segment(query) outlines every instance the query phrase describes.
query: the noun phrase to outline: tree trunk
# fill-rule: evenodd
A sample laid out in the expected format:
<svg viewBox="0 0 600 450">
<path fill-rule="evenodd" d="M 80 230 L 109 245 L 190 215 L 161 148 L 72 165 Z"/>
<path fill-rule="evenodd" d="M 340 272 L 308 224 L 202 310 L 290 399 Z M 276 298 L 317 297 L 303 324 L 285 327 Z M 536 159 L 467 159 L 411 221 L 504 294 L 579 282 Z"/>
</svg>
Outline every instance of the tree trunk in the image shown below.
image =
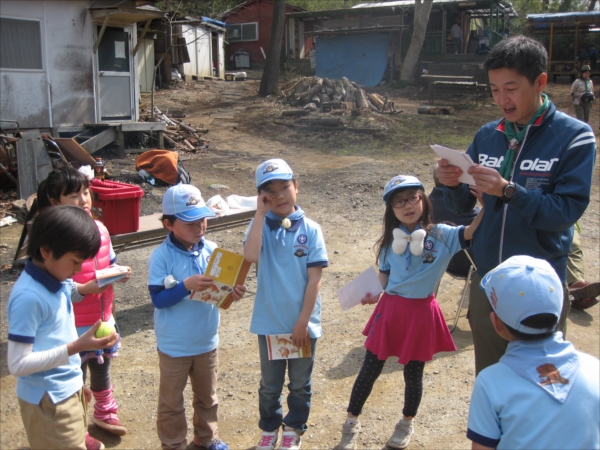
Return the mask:
<svg viewBox="0 0 600 450">
<path fill-rule="evenodd" d="M 259 96 L 264 97 L 273 93 L 277 93 L 281 51 L 282 45 L 281 46 L 284 28 L 285 10 L 285 0 L 274 0 L 273 5 L 273 18 L 270 39 L 268 47 L 266 60 L 259 91 Z"/>
<path fill-rule="evenodd" d="M 598 0 L 590 0 L 590 2 L 588 6 L 588 11 L 593 11 L 596 5 L 597 1 Z"/>
<path fill-rule="evenodd" d="M 369 107 L 367 101 L 364 91 L 361 91 L 363 90 L 359 88 L 357 89 L 356 89 L 354 94 L 355 96 L 355 101 L 357 108 L 362 109 L 368 108 Z"/>
<path fill-rule="evenodd" d="M 420 0 L 415 0 L 415 17 L 413 35 L 412 34 L 410 45 L 402 66 L 400 79 L 406 81 L 412 81 L 418 60 L 419 55 L 425 38 L 426 29 L 433 1 L 434 0 L 423 0 L 422 5 Z"/>
</svg>

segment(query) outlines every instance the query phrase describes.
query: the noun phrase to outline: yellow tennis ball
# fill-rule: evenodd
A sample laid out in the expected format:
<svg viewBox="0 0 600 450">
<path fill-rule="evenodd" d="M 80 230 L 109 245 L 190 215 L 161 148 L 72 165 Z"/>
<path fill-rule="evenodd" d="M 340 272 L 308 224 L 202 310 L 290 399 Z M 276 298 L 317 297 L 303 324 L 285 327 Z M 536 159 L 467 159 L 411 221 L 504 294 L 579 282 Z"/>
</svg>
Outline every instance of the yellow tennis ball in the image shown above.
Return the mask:
<svg viewBox="0 0 600 450">
<path fill-rule="evenodd" d="M 106 322 L 102 322 L 100 326 L 96 332 L 95 333 L 95 337 L 100 339 L 106 337 L 110 335 L 114 332 L 116 332 L 114 325 L 112 325 Z"/>
</svg>

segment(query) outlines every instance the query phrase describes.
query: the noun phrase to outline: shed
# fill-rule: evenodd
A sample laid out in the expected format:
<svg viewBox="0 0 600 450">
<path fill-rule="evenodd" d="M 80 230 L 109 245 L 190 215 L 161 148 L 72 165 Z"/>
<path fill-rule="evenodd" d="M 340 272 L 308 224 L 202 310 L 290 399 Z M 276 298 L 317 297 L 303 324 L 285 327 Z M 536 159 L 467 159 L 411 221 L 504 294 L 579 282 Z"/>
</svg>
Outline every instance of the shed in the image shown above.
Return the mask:
<svg viewBox="0 0 600 450">
<path fill-rule="evenodd" d="M 220 17 L 227 25 L 227 34 L 226 63 L 228 67 L 234 68 L 234 56 L 238 51 L 245 52 L 249 55 L 251 67 L 259 68 L 264 66 L 271 33 L 273 10 L 273 0 L 248 0 L 222 13 Z M 288 53 L 289 58 L 305 57 L 302 49 L 304 30 L 285 25 L 282 46 Z M 286 14 L 304 11 L 304 9 L 286 3 Z"/>
<path fill-rule="evenodd" d="M 287 14 L 290 29 L 295 28 L 304 30 L 299 39 L 304 43 L 304 48 L 314 43 L 316 54 L 316 75 L 338 78 L 344 75 L 367 86 L 377 85 L 384 77 L 390 80 L 397 78 L 410 43 L 414 18 L 414 0 L 398 0 L 385 2 L 364 3 L 345 9 L 298 12 Z M 433 63 L 455 64 L 458 71 L 462 71 L 462 66 L 472 64 L 475 71 L 486 55 L 478 51 L 483 44 L 487 50 L 508 34 L 510 18 L 517 16 L 512 5 L 506 1 L 486 0 L 467 1 L 455 0 L 434 0 L 420 59 Z M 460 25 L 462 35 L 460 52 L 455 53 L 449 29 L 455 21 Z M 307 57 L 306 52 L 296 57 Z"/>
<path fill-rule="evenodd" d="M 555 81 L 557 76 L 566 75 L 570 76 L 572 81 L 576 78 L 578 66 L 578 53 L 581 48 L 587 50 L 590 45 L 600 46 L 600 11 L 588 11 L 586 12 L 571 12 L 540 14 L 527 14 L 527 34 L 535 37 L 541 40 L 547 48 L 549 56 L 547 74 Z M 592 76 L 600 76 L 600 67 L 593 67 Z"/>
<path fill-rule="evenodd" d="M 114 2 L 105 0 L 33 1 L 3 0 L 0 15 L 0 101 L 1 119 L 17 121 L 22 129 L 38 129 L 48 131 L 57 136 L 63 133 L 77 133 L 89 128 L 112 129 L 87 150 L 91 153 L 118 138 L 122 123 L 136 122 L 139 116 L 138 107 L 140 91 L 137 58 L 145 32 L 152 20 L 165 16 L 164 12 L 137 8 L 144 2 L 129 0 L 121 1 L 118 7 L 114 7 Z M 143 30 L 138 40 L 138 24 L 142 24 Z"/>
</svg>

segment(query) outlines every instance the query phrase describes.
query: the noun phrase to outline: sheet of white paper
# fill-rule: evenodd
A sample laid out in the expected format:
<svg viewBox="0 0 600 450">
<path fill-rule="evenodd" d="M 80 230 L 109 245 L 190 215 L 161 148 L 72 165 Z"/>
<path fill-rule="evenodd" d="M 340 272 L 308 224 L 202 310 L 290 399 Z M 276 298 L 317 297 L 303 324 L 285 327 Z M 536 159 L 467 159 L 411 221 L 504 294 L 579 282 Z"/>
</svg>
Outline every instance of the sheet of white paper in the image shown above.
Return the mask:
<svg viewBox="0 0 600 450">
<path fill-rule="evenodd" d="M 125 51 L 125 42 L 123 41 L 115 41 L 115 58 L 126 58 Z"/>
<path fill-rule="evenodd" d="M 458 179 L 463 183 L 471 185 L 475 185 L 475 181 L 472 176 L 467 173 L 468 168 L 475 165 L 470 156 L 464 152 L 437 145 L 429 145 L 437 155 L 446 160 L 452 165 L 459 167 L 464 172 Z"/>
<path fill-rule="evenodd" d="M 359 304 L 366 294 L 370 293 L 375 296 L 380 294 L 383 290 L 381 284 L 373 267 L 370 267 L 349 283 L 337 290 L 337 294 L 342 310 L 345 311 Z"/>
</svg>

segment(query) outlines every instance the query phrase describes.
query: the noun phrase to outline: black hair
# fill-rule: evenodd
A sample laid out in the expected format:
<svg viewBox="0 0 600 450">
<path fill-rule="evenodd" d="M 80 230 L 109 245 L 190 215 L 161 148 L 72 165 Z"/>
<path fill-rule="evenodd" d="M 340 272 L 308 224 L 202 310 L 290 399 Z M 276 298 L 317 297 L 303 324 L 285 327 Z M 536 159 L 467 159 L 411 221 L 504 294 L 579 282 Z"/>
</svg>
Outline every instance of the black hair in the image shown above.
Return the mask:
<svg viewBox="0 0 600 450">
<path fill-rule="evenodd" d="M 420 194 L 423 207 L 423 212 L 420 219 L 421 228 L 429 232 L 433 226 L 431 215 L 432 208 L 429 199 L 422 188 L 412 187 L 413 188 L 400 189 L 391 193 L 386 200 L 386 208 L 383 219 L 383 227 L 382 234 L 375 244 L 377 258 L 376 263 L 378 264 L 382 256 L 391 247 L 393 240 L 393 230 L 399 226 L 400 222 L 395 215 L 392 203 L 395 196 L 398 192 L 414 191 Z"/>
<path fill-rule="evenodd" d="M 257 190 L 258 194 L 261 194 L 267 187 L 271 185 L 274 180 L 269 180 L 271 181 L 268 181 L 259 186 L 259 187 Z M 294 175 L 290 180 L 280 180 L 283 181 L 289 181 L 293 182 L 297 187 L 297 181 Z"/>
<path fill-rule="evenodd" d="M 33 258 L 40 262 L 44 260 L 40 250 L 44 246 L 51 252 L 54 259 L 59 259 L 68 252 L 72 252 L 85 260 L 94 257 L 99 251 L 101 240 L 97 225 L 88 213 L 81 208 L 74 206 L 62 205 L 55 207 L 42 209 L 34 221 L 30 232 L 27 253 Z"/>
<path fill-rule="evenodd" d="M 558 322 L 558 318 L 555 314 L 549 313 L 540 313 L 527 317 L 520 322 L 521 324 L 534 329 L 544 330 L 544 332 L 539 334 L 532 334 L 519 331 L 509 326 L 503 322 L 508 331 L 515 337 L 520 340 L 527 341 L 535 341 L 544 339 L 552 335 L 555 331 Z"/>
<path fill-rule="evenodd" d="M 166 220 L 168 221 L 170 225 L 173 225 L 176 219 L 178 218 L 174 215 L 171 215 L 163 214 L 159 220 L 160 220 L 163 225 L 164 228 L 166 228 L 164 224 L 165 219 Z"/>
<path fill-rule="evenodd" d="M 547 52 L 543 45 L 538 41 L 529 37 L 519 35 L 504 39 L 495 45 L 488 55 L 484 63 L 484 70 L 487 72 L 498 69 L 513 69 L 521 75 L 526 77 L 532 85 L 541 73 L 545 73 L 547 69 L 547 63 L 548 57 Z"/>
<path fill-rule="evenodd" d="M 37 192 L 37 197 L 38 211 L 45 207 L 52 206 L 50 202 L 51 199 L 59 201 L 61 196 L 79 192 L 82 188 L 89 188 L 89 183 L 85 175 L 72 167 L 65 167 L 65 168 L 51 172 L 46 179 L 39 184 Z"/>
</svg>

